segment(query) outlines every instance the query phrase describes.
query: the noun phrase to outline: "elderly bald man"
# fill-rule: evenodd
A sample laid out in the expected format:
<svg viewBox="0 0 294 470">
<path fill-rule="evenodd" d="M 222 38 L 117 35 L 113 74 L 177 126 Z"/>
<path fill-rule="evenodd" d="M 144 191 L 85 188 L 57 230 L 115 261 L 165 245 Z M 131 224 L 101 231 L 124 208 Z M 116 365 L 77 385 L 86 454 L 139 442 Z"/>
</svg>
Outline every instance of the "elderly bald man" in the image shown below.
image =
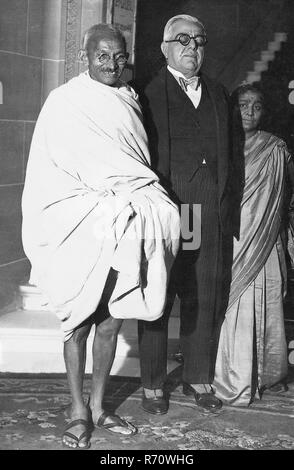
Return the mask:
<svg viewBox="0 0 294 470">
<path fill-rule="evenodd" d="M 154 323 L 139 322 L 139 341 L 142 383 L 144 390 L 142 405 L 145 411 L 155 414 L 167 413 L 169 400 L 164 391 L 167 369 L 167 354 L 168 320 L 176 294 L 180 300 L 180 315 L 181 319 L 180 336 L 181 351 L 183 355 L 183 392 L 194 396 L 197 405 L 209 411 L 218 410 L 223 404 L 216 398 L 210 385 L 213 381 L 215 360 L 220 326 L 224 316 L 229 287 L 233 234 L 238 234 L 238 203 L 237 192 L 239 185 L 238 165 L 234 162 L 230 141 L 230 124 L 228 94 L 222 85 L 201 72 L 208 38 L 203 23 L 195 17 L 183 14 L 171 18 L 165 25 L 161 50 L 166 60 L 166 64 L 141 93 L 141 99 L 149 141 L 152 165 L 175 201 L 181 207 L 189 205 L 191 215 L 201 211 L 201 245 L 197 246 L 185 239 L 174 266 L 169 289 L 169 296 L 164 316 Z"/>
<path fill-rule="evenodd" d="M 80 57 L 88 67 L 86 71 L 50 93 L 37 121 L 30 152 L 23 196 L 23 242 L 26 253 L 31 262 L 34 278 L 48 300 L 48 304 L 60 318 L 64 337 L 64 357 L 72 402 L 69 412 L 70 421 L 65 430 L 62 440 L 65 446 L 84 449 L 89 447 L 91 429 L 93 425 L 111 432 L 130 436 L 137 432 L 135 426 L 118 416 L 104 410 L 102 403 L 106 382 L 113 364 L 118 334 L 124 318 L 136 318 L 154 320 L 163 314 L 169 272 L 178 248 L 180 225 L 178 209 L 158 182 L 158 177 L 151 169 L 146 134 L 141 111 L 135 91 L 120 79 L 128 58 L 124 36 L 115 26 L 100 24 L 93 26 L 85 33 Z M 94 324 L 92 388 L 89 403 L 83 401 L 83 381 L 86 357 L 86 342 Z"/>
</svg>

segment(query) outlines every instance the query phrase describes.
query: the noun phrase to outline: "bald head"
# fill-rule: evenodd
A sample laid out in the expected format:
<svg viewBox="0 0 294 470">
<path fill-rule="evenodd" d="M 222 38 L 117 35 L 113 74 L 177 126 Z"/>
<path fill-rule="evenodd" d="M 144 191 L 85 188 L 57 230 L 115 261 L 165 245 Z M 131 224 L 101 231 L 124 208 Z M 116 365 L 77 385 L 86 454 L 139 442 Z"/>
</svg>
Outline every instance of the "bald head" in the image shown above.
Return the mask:
<svg viewBox="0 0 294 470">
<path fill-rule="evenodd" d="M 94 25 L 85 31 L 82 41 L 82 50 L 86 51 L 86 52 L 89 57 L 89 54 L 97 49 L 97 46 L 101 40 L 116 40 L 122 43 L 124 50 L 126 50 L 126 42 L 124 37 L 120 30 L 116 27 L 114 25 L 101 23 Z"/>
</svg>

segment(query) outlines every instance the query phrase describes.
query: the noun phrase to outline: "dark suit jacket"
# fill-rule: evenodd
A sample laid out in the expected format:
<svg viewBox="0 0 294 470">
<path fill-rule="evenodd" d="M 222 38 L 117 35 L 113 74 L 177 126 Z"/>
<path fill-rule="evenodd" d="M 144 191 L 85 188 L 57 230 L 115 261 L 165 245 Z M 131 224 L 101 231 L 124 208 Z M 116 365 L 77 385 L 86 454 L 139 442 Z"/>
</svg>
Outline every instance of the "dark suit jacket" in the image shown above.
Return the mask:
<svg viewBox="0 0 294 470">
<path fill-rule="evenodd" d="M 232 152 L 232 141 L 230 133 L 230 115 L 228 94 L 222 85 L 202 74 L 202 79 L 206 86 L 213 107 L 214 115 L 211 125 L 214 135 L 217 160 L 218 198 L 218 210 L 220 223 L 223 233 L 233 233 L 238 236 L 239 215 L 238 208 L 240 201 L 241 179 L 238 162 L 238 155 Z M 164 186 L 169 190 L 170 178 L 170 158 L 171 152 L 170 127 L 168 95 L 172 87 L 176 84 L 183 96 L 183 100 L 188 100 L 192 114 L 194 106 L 181 90 L 172 74 L 164 66 L 143 91 L 139 90 L 144 117 L 146 130 L 148 135 L 152 166 L 158 173 Z"/>
</svg>

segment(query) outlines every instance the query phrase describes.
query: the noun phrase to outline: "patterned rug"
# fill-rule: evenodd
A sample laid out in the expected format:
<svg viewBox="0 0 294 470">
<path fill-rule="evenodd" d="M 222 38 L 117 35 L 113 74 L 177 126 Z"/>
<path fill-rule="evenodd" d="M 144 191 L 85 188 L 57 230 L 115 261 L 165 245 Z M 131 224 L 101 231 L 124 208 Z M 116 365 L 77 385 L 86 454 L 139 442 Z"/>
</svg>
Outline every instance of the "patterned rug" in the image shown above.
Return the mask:
<svg viewBox="0 0 294 470">
<path fill-rule="evenodd" d="M 133 378 L 111 376 L 105 394 L 105 408 L 115 411 L 123 417 L 133 422 L 138 428 L 138 434 L 130 438 L 112 434 L 100 429 L 94 429 L 91 439 L 91 450 L 169 450 L 178 451 L 213 450 L 294 450 L 294 378 L 290 377 L 289 390 L 280 394 L 265 393 L 262 399 L 255 402 L 248 408 L 224 406 L 218 413 L 207 413 L 196 406 L 192 398 L 183 395 L 179 381 L 180 367 L 169 376 L 168 389 L 170 396 L 170 408 L 168 414 L 161 416 L 155 416 L 145 413 L 140 406 L 142 393 L 139 379 Z M 9 376 L 3 373 L 0 378 L 0 450 L 62 450 L 61 438 L 63 429 L 67 420 L 65 411 L 70 402 L 68 386 L 65 375 L 35 375 Z M 90 392 L 90 377 L 86 376 L 84 387 L 85 397 Z M 294 376 L 293 369 L 290 375 Z"/>
</svg>

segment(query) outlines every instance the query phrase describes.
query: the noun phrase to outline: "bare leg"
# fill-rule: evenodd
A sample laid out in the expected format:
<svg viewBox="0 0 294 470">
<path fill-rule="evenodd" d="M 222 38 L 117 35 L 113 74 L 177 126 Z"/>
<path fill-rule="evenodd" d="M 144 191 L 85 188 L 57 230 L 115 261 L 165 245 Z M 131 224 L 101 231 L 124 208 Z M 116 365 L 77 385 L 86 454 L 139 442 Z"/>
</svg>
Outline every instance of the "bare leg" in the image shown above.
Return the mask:
<svg viewBox="0 0 294 470">
<path fill-rule="evenodd" d="M 102 402 L 104 395 L 106 383 L 112 366 L 115 354 L 117 342 L 117 336 L 122 324 L 122 320 L 111 317 L 108 310 L 108 302 L 115 285 L 117 277 L 117 272 L 111 269 L 109 274 L 99 306 L 95 313 L 96 321 L 96 329 L 93 344 L 93 364 L 92 383 L 90 405 L 93 423 L 99 426 L 111 426 L 110 431 L 128 435 L 136 433 L 136 429 L 130 424 L 116 416 L 110 415 L 103 410 Z"/>
<path fill-rule="evenodd" d="M 70 417 L 71 421 L 78 419 L 83 419 L 88 420 L 88 410 L 83 400 L 83 381 L 85 369 L 86 355 L 86 343 L 92 324 L 89 318 L 89 320 L 76 329 L 70 339 L 64 343 L 64 357 L 67 373 L 67 377 L 72 400 L 70 411 Z M 87 438 L 85 437 L 81 439 L 79 443 L 68 436 L 63 436 L 63 443 L 70 447 L 87 447 Z M 85 430 L 85 425 L 81 424 L 74 425 L 70 430 L 70 432 L 79 438 Z"/>
<path fill-rule="evenodd" d="M 92 413 L 92 419 L 94 424 L 97 424 L 104 412 L 102 404 L 106 384 L 114 359 L 117 342 L 117 336 L 123 321 L 109 316 L 98 325 L 97 324 L 93 345 L 93 365 L 92 384 L 90 406 Z M 103 425 L 111 425 L 111 432 L 129 435 L 136 433 L 136 428 L 130 423 L 128 423 L 117 416 L 109 414 L 103 420 Z"/>
<path fill-rule="evenodd" d="M 93 422 L 96 423 L 99 417 L 103 412 L 102 402 L 106 384 L 114 359 L 117 342 L 117 336 L 123 321 L 110 316 L 97 325 L 93 343 L 93 367 L 92 384 L 90 406 L 92 410 L 92 414 Z"/>
</svg>

